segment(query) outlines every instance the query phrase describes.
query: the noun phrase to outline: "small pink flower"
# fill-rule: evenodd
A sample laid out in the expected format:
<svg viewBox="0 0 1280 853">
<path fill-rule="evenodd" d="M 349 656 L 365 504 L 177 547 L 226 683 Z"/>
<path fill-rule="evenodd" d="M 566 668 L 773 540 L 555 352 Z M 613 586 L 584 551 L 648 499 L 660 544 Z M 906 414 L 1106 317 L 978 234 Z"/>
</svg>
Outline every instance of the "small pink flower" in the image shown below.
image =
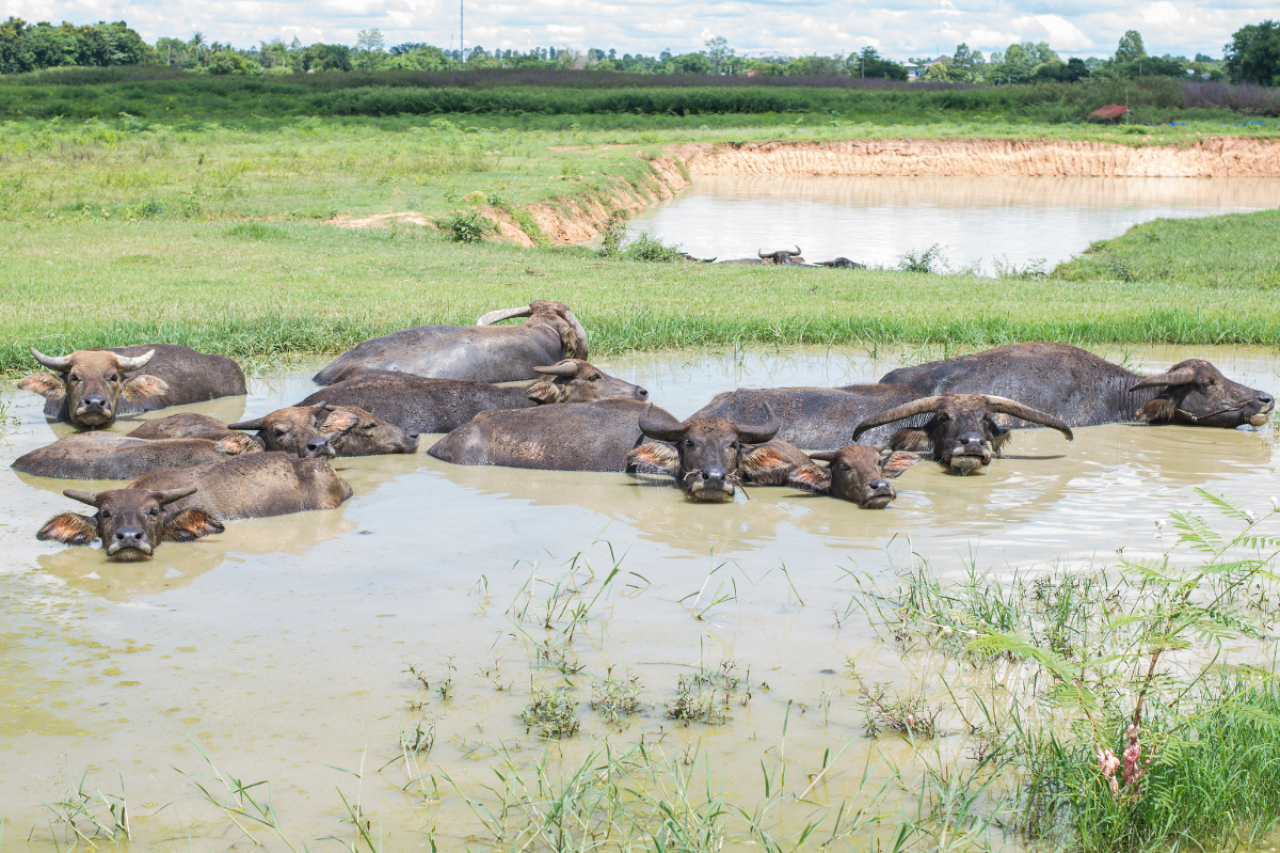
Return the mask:
<svg viewBox="0 0 1280 853">
<path fill-rule="evenodd" d="M 1097 747 L 1097 757 L 1099 769 L 1113 792 L 1113 797 L 1119 797 L 1119 785 L 1114 775 L 1120 766 L 1120 761 L 1111 750 L 1101 747 Z"/>
<path fill-rule="evenodd" d="M 1142 750 L 1139 738 L 1141 729 L 1135 724 L 1130 726 L 1126 732 L 1128 742 L 1123 754 L 1124 771 L 1123 775 L 1126 788 L 1136 798 L 1140 792 L 1140 785 L 1139 780 L 1146 772 L 1139 767 L 1142 761 Z"/>
</svg>

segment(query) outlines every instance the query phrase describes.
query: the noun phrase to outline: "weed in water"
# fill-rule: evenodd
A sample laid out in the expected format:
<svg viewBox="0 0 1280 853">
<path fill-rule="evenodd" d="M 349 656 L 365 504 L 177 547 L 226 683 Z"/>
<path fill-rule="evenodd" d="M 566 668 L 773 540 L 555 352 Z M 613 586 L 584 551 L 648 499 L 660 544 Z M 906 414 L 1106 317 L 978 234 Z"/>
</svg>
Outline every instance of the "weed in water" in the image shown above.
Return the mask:
<svg viewBox="0 0 1280 853">
<path fill-rule="evenodd" d="M 91 794 L 86 788 L 88 773 L 87 769 L 74 789 L 69 786 L 51 802 L 39 798 L 48 813 L 50 830 L 56 838 L 60 829 L 72 836 L 73 843 L 78 844 L 81 840 L 91 847 L 95 846 L 94 840 L 128 841 L 131 837 L 129 814 L 123 777 L 120 777 L 120 794 L 105 794 L 97 788 Z"/>
<path fill-rule="evenodd" d="M 864 729 L 869 737 L 875 737 L 885 730 L 907 734 L 914 737 L 933 738 L 938 735 L 937 718 L 944 708 L 940 705 L 930 706 L 924 697 L 915 695 L 904 696 L 893 690 L 890 683 L 877 683 L 869 684 L 859 676 L 852 661 L 847 661 L 846 668 L 854 682 L 856 694 L 865 716 Z"/>
<path fill-rule="evenodd" d="M 616 678 L 611 675 L 605 679 L 593 681 L 590 708 L 597 713 L 611 726 L 621 727 L 626 718 L 640 711 L 643 705 L 640 699 L 641 686 L 639 676 L 630 675 L 625 678 Z"/>
<path fill-rule="evenodd" d="M 565 691 L 546 689 L 537 689 L 520 715 L 528 732 L 537 727 L 540 736 L 546 739 L 560 739 L 574 735 L 580 727 L 580 721 L 575 713 L 579 703 L 574 696 Z"/>
</svg>

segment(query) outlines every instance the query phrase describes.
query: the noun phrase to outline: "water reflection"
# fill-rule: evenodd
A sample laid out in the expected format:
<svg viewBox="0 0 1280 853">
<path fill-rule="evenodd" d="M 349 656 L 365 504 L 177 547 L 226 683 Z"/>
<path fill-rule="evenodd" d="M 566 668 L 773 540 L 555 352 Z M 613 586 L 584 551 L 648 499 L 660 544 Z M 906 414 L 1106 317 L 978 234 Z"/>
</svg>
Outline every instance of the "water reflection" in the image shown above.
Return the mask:
<svg viewBox="0 0 1280 853">
<path fill-rule="evenodd" d="M 940 243 L 954 265 L 980 263 L 985 274 L 993 273 L 993 259 L 1004 258 L 1020 267 L 1037 258 L 1045 258 L 1049 268 L 1083 251 L 1093 241 L 1117 236 L 1134 224 L 1162 217 L 1189 217 L 1272 208 L 1280 204 L 1280 179 L 1228 178 L 1128 178 L 752 176 L 703 176 L 674 199 L 646 210 L 628 225 L 632 235 L 647 231 L 700 257 L 754 257 L 758 248 L 767 251 L 800 245 L 807 260 L 820 261 L 843 255 L 864 264 L 894 266 L 902 253 Z"/>
</svg>

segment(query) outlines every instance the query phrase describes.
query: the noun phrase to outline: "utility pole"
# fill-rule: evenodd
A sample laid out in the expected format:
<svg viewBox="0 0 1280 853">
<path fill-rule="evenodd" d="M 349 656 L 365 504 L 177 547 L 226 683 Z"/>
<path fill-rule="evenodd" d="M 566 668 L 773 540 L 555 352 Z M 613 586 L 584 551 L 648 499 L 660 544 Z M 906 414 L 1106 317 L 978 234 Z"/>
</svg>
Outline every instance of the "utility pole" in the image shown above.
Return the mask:
<svg viewBox="0 0 1280 853">
<path fill-rule="evenodd" d="M 459 0 L 460 18 L 460 22 L 459 39 L 460 49 L 459 53 L 460 57 L 460 68 L 465 64 L 464 21 L 464 0 Z"/>
</svg>

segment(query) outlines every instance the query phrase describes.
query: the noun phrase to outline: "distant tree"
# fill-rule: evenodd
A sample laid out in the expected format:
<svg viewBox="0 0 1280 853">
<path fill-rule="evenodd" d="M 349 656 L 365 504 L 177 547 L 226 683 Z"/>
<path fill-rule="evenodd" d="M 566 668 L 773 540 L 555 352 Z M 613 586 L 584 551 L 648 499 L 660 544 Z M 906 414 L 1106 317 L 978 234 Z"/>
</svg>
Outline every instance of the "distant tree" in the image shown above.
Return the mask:
<svg viewBox="0 0 1280 853">
<path fill-rule="evenodd" d="M 832 58 L 820 56 L 808 56 L 798 58 L 788 63 L 784 68 L 784 75 L 789 76 L 814 77 L 832 77 L 847 73 L 847 68 L 843 57 Z"/>
<path fill-rule="evenodd" d="M 267 41 L 260 42 L 259 53 L 259 60 L 264 68 L 270 68 L 282 66 L 286 63 L 288 48 L 280 37 Z"/>
<path fill-rule="evenodd" d="M 728 44 L 727 39 L 722 36 L 716 36 L 704 42 L 705 54 L 712 66 L 714 73 L 718 75 L 722 73 L 722 68 L 729 59 L 734 56 L 735 51 Z"/>
<path fill-rule="evenodd" d="M 302 72 L 315 71 L 348 71 L 352 69 L 352 50 L 344 45 L 316 43 L 289 55 L 290 64 Z"/>
<path fill-rule="evenodd" d="M 1147 56 L 1141 35 L 1135 30 L 1128 30 L 1121 38 L 1114 56 L 1114 61 L 1118 63 L 1136 62 Z"/>
<path fill-rule="evenodd" d="M 683 74 L 709 74 L 713 73 L 713 67 L 709 59 L 703 53 L 690 53 L 671 57 L 667 64 L 670 68 L 670 73 Z"/>
<path fill-rule="evenodd" d="M 874 47 L 867 46 L 857 53 L 853 53 L 845 60 L 848 73 L 853 76 L 868 78 L 877 78 L 906 81 L 908 75 L 905 66 L 880 56 Z"/>
<path fill-rule="evenodd" d="M 1218 61 L 1204 54 L 1196 52 L 1193 62 L 1199 63 L 1213 63 Z"/>
<path fill-rule="evenodd" d="M 1259 24 L 1246 26 L 1234 33 L 1232 42 L 1224 47 L 1225 69 L 1233 82 L 1250 82 L 1271 86 L 1280 86 L 1280 23 L 1267 20 Z"/>
<path fill-rule="evenodd" d="M 231 50 L 223 50 L 212 54 L 209 59 L 206 70 L 210 75 L 243 75 L 260 74 L 263 70 L 262 66 Z"/>
<path fill-rule="evenodd" d="M 361 30 L 358 34 L 354 51 L 354 65 L 363 70 L 372 70 L 378 68 L 386 57 L 385 42 L 383 35 L 379 29 Z"/>
</svg>

